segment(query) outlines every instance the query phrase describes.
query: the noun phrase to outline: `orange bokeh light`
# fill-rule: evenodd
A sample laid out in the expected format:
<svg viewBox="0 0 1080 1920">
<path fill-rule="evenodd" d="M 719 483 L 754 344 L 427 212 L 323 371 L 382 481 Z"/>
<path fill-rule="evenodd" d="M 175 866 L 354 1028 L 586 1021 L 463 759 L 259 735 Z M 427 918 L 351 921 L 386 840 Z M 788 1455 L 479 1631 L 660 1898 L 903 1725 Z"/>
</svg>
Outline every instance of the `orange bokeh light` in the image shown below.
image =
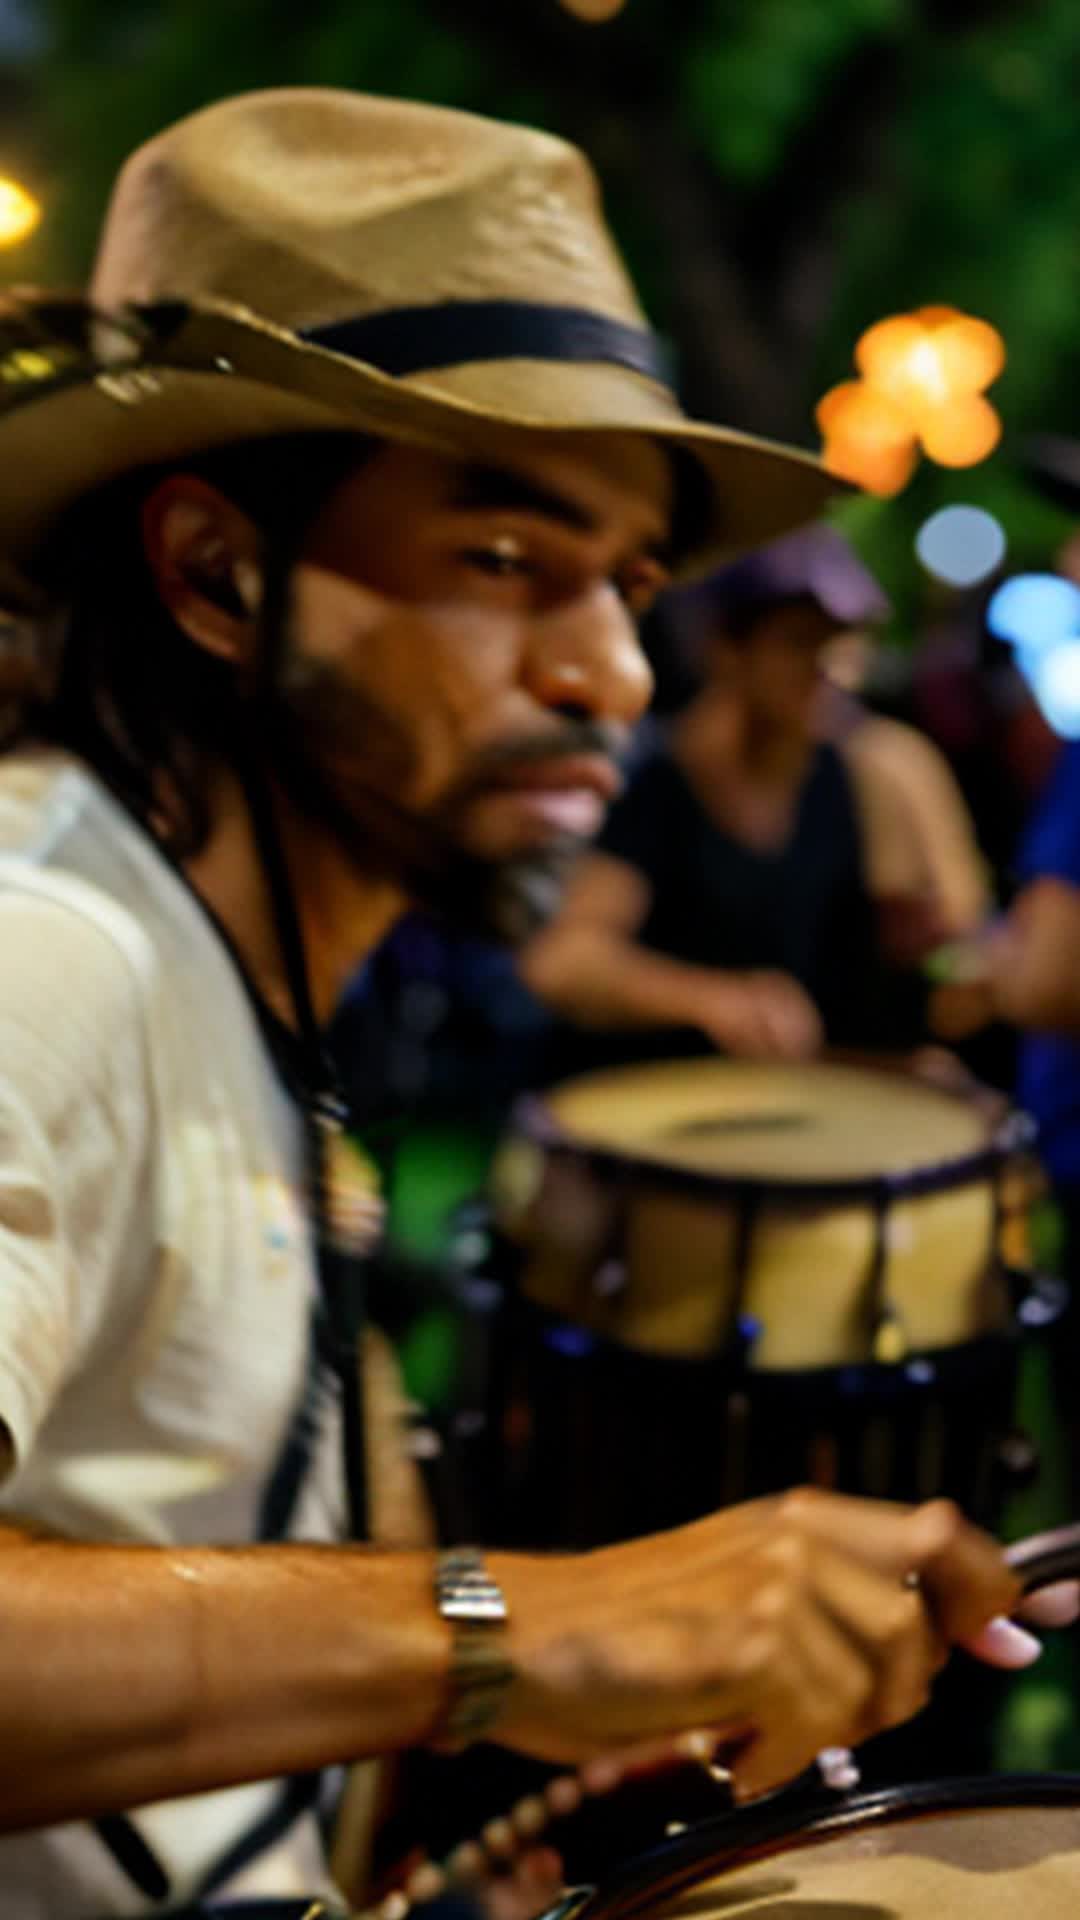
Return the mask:
<svg viewBox="0 0 1080 1920">
<path fill-rule="evenodd" d="M 626 0 L 559 0 L 564 10 L 587 22 L 602 22 L 614 18 L 624 7 Z"/>
<path fill-rule="evenodd" d="M 837 433 L 882 444 L 904 442 L 913 437 L 910 423 L 888 395 L 862 381 L 848 381 L 830 390 L 816 408 L 816 422 L 826 435 Z"/>
<path fill-rule="evenodd" d="M 977 464 L 993 452 L 1001 438 L 1002 423 L 994 407 L 980 394 L 955 399 L 939 409 L 925 415 L 920 425 L 920 437 L 925 453 L 938 464 L 948 467 L 963 468 Z"/>
<path fill-rule="evenodd" d="M 991 453 L 1001 437 L 1001 419 L 982 393 L 1005 366 L 1006 352 L 1001 335 L 988 323 L 941 304 L 887 317 L 865 331 L 856 347 L 855 360 L 861 379 L 836 386 L 820 403 L 816 417 L 825 439 L 823 459 L 829 469 L 879 494 L 897 493 L 913 473 L 920 447 L 936 463 L 952 467 L 973 466 Z"/>
<path fill-rule="evenodd" d="M 969 316 L 957 315 L 936 330 L 932 340 L 953 393 L 981 394 L 1003 371 L 1006 361 L 1005 343 L 997 330 L 988 323 Z"/>
<path fill-rule="evenodd" d="M 902 491 L 911 478 L 918 460 L 918 443 L 913 436 L 901 443 L 873 445 L 865 441 L 859 442 L 839 434 L 825 437 L 821 461 L 828 472 L 840 479 L 848 481 L 879 497 L 891 497 Z"/>
<path fill-rule="evenodd" d="M 823 462 L 830 472 L 885 497 L 900 491 L 910 478 L 918 458 L 918 444 L 908 419 L 889 397 L 862 380 L 844 382 L 825 395 L 816 411 L 816 420 L 824 436 Z"/>
<path fill-rule="evenodd" d="M 924 398 L 926 387 L 939 377 L 939 369 L 931 349 L 928 353 L 929 337 L 928 329 L 912 316 L 903 315 L 886 318 L 863 333 L 855 349 L 855 366 L 870 386 L 890 396 L 897 405 L 909 410 L 912 404 Z"/>
</svg>

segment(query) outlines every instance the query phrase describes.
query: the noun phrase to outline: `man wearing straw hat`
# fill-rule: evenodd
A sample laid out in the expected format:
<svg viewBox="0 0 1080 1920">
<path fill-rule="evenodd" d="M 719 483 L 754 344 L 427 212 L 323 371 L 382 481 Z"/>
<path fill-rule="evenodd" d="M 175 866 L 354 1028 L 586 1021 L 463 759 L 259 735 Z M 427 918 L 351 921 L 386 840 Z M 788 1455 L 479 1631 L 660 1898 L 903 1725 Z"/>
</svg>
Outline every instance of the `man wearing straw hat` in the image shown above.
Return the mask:
<svg viewBox="0 0 1080 1920">
<path fill-rule="evenodd" d="M 6 1456 L 0 1574 L 0 1881 L 12 1916 L 136 1914 L 219 1892 L 324 1895 L 309 1781 L 337 1761 L 484 1735 L 568 1765 L 704 1728 L 735 1747 L 739 1791 L 753 1794 L 796 1772 L 819 1750 L 914 1712 L 951 1642 L 975 1640 L 988 1657 L 1027 1658 L 999 1623 L 1016 1592 L 997 1549 L 940 1503 L 909 1513 L 803 1494 L 575 1560 L 320 1544 L 379 1525 L 381 1443 L 369 1384 L 367 1462 L 355 1345 L 372 1202 L 349 1151 L 321 1032 L 345 981 L 412 898 L 514 939 L 546 912 L 569 853 L 600 824 L 625 736 L 650 694 L 633 620 L 677 569 L 811 518 L 827 490 L 815 462 L 682 416 L 575 151 L 546 136 L 443 111 L 328 90 L 242 96 L 195 115 L 138 152 L 120 176 L 88 301 L 13 297 L 0 315 L 0 543 L 3 595 L 34 637 L 0 775 L 0 1408 Z"/>
</svg>

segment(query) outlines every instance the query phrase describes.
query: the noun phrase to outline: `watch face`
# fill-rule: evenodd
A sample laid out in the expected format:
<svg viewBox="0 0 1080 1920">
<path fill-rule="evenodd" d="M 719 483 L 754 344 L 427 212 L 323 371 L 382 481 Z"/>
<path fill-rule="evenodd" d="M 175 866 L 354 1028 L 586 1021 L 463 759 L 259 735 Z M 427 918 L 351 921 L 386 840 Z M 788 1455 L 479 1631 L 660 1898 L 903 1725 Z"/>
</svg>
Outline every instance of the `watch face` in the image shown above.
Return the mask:
<svg viewBox="0 0 1080 1920">
<path fill-rule="evenodd" d="M 507 1620 L 507 1608 L 504 1596 L 498 1586 L 485 1575 L 475 1575 L 465 1579 L 453 1578 L 439 1582 L 438 1603 L 440 1614 L 450 1622 L 470 1622 L 480 1624 L 497 1624 Z"/>
<path fill-rule="evenodd" d="M 459 1623 L 500 1624 L 508 1618 L 506 1603 L 501 1591 L 493 1584 L 489 1587 L 475 1587 L 448 1593 L 444 1591 L 440 1598 L 439 1611 L 446 1620 Z"/>
<path fill-rule="evenodd" d="M 440 1614 L 450 1622 L 484 1624 L 498 1624 L 507 1620 L 508 1612 L 502 1591 L 488 1573 L 479 1549 L 454 1549 L 440 1556 L 436 1576 L 437 1601 Z"/>
</svg>

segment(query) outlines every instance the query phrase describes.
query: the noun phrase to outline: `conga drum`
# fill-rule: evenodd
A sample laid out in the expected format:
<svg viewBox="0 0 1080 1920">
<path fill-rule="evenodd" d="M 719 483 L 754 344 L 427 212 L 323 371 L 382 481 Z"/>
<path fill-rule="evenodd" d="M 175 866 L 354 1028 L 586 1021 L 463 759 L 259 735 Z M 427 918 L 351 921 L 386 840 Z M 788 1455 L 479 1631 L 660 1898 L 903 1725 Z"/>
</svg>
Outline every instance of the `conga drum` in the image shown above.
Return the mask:
<svg viewBox="0 0 1080 1920">
<path fill-rule="evenodd" d="M 508 1317 L 493 1426 L 493 1474 L 500 1487 L 499 1526 L 518 1544 L 586 1546 L 687 1520 L 717 1505 L 804 1481 L 881 1497 L 918 1499 L 946 1492 L 987 1525 L 996 1521 L 1001 1445 L 1010 1432 L 1019 1331 L 1043 1309 L 1040 1297 L 1019 1298 L 1014 1268 L 1023 1258 L 1031 1127 L 996 1100 L 957 1095 L 903 1070 L 841 1062 L 767 1066 L 708 1059 L 622 1068 L 581 1077 L 522 1105 L 494 1165 L 493 1212 L 511 1254 Z"/>
<path fill-rule="evenodd" d="M 671 1817 L 666 1840 L 612 1868 L 598 1887 L 574 1887 L 545 1920 L 743 1920 L 954 1920 L 1073 1920 L 1080 1911 L 1080 1774 L 1054 1774 L 943 1780 L 815 1799 L 786 1788 L 749 1808 L 686 1825 Z M 1007 1553 L 1027 1593 L 1080 1574 L 1080 1525 L 1017 1542 Z"/>
<path fill-rule="evenodd" d="M 624 1870 L 598 1891 L 569 1896 L 548 1920 L 743 1920 L 928 1920 L 1019 1920 L 1073 1920 L 1080 1911 L 1080 1777 L 1001 1777 L 900 1788 L 854 1798 L 841 1807 L 798 1820 L 783 1808 L 704 1824 Z"/>
</svg>

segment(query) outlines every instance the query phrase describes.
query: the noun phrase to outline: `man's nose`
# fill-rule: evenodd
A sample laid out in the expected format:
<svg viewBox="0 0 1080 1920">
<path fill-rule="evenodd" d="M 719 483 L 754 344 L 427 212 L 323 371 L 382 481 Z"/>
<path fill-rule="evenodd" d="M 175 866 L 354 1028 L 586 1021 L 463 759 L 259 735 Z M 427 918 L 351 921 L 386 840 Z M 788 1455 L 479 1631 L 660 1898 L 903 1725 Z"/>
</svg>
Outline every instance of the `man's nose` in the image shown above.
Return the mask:
<svg viewBox="0 0 1080 1920">
<path fill-rule="evenodd" d="M 628 726 L 640 719 L 652 696 L 654 679 L 632 618 L 614 586 L 603 583 L 572 603 L 542 614 L 531 633 L 525 663 L 525 680 L 536 701 L 550 709 L 575 708 L 592 719 Z"/>
</svg>

